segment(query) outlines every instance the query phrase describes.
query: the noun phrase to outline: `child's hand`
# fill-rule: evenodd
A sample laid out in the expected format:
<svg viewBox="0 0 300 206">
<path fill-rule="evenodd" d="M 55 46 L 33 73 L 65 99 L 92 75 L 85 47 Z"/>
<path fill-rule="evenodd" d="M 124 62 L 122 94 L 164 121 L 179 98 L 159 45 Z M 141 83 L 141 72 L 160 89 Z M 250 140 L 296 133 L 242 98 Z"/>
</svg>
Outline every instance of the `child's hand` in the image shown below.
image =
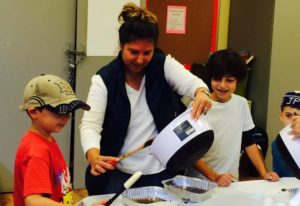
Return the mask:
<svg viewBox="0 0 300 206">
<path fill-rule="evenodd" d="M 289 134 L 294 136 L 293 139 L 298 139 L 300 136 L 300 116 L 294 116 L 292 119 L 291 126 L 290 126 L 292 129 L 293 130 L 288 133 Z"/>
<path fill-rule="evenodd" d="M 92 206 L 105 206 L 105 205 L 107 201 L 108 200 L 101 200 L 97 203 L 92 204 Z"/>
<path fill-rule="evenodd" d="M 218 185 L 218 186 L 222 187 L 226 187 L 230 185 L 234 180 L 234 176 L 232 174 L 228 173 L 222 173 L 224 174 L 220 174 L 216 177 L 215 181 Z"/>
<path fill-rule="evenodd" d="M 270 181 L 274 182 L 279 181 L 280 178 L 276 172 L 268 172 L 264 174 L 263 177 L 264 179 Z"/>
</svg>

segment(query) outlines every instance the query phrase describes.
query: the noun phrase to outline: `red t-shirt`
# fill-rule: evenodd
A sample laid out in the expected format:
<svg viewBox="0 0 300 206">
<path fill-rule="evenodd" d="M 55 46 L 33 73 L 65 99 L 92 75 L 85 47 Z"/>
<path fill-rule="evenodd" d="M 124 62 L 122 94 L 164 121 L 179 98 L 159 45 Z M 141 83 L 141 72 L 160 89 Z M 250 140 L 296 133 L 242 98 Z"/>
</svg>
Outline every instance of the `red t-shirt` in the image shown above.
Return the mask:
<svg viewBox="0 0 300 206">
<path fill-rule="evenodd" d="M 66 163 L 57 143 L 53 137 L 51 137 L 52 141 L 48 140 L 39 134 L 32 131 L 27 131 L 27 132 L 22 139 L 17 150 L 14 169 L 14 206 L 25 206 L 24 199 L 27 195 L 40 194 L 59 202 L 63 201 L 72 204 L 72 189 L 70 181 L 70 175 Z"/>
</svg>

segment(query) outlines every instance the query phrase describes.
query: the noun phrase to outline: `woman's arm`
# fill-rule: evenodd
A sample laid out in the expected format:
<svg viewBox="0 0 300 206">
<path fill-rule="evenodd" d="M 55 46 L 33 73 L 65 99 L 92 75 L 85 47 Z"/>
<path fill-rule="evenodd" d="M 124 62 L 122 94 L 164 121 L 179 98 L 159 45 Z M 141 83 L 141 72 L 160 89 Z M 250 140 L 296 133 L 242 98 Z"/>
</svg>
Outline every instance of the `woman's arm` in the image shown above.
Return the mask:
<svg viewBox="0 0 300 206">
<path fill-rule="evenodd" d="M 100 134 L 102 130 L 102 126 L 104 119 L 107 101 L 107 90 L 103 81 L 99 74 L 92 77 L 92 83 L 89 91 L 87 100 L 87 104 L 89 104 L 91 108 L 89 111 L 85 111 L 80 125 L 79 124 L 81 139 L 81 144 L 85 155 L 89 149 L 93 148 L 100 149 L 100 142 L 101 138 Z"/>
<path fill-rule="evenodd" d="M 167 81 L 170 85 L 178 94 L 188 96 L 194 99 L 196 91 L 199 87 L 209 90 L 206 84 L 199 78 L 184 68 L 185 67 L 170 55 L 167 55 L 165 60 L 164 69 L 165 77 Z"/>
<path fill-rule="evenodd" d="M 105 85 L 100 75 L 94 75 L 92 78 L 92 82 L 88 96 L 87 101 L 91 108 L 90 111 L 85 111 L 80 125 L 81 141 L 83 150 L 91 166 L 91 174 L 96 176 L 106 172 L 107 169 L 111 170 L 114 169 L 114 165 L 108 163 L 109 161 L 116 162 L 118 161 L 118 158 L 114 157 L 100 155 L 100 148 L 101 134 L 102 128 L 107 102 L 107 90 Z"/>
<path fill-rule="evenodd" d="M 194 99 L 193 103 L 193 107 L 192 116 L 195 119 L 199 118 L 200 114 L 205 113 L 210 109 L 212 104 L 209 93 L 209 90 L 207 86 L 201 79 L 194 75 L 184 68 L 185 67 L 169 55 L 168 54 L 165 61 L 164 68 L 165 76 L 167 81 L 170 85 L 178 94 L 188 96 Z"/>
</svg>

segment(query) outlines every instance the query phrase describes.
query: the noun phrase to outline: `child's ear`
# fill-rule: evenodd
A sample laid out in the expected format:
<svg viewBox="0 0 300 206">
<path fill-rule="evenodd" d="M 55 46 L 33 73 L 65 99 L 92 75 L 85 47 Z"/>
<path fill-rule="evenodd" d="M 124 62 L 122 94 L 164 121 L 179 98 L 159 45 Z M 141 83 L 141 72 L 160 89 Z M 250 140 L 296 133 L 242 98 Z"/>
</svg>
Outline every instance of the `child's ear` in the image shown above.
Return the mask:
<svg viewBox="0 0 300 206">
<path fill-rule="evenodd" d="M 283 124 L 284 122 L 283 115 L 284 115 L 283 111 L 280 111 L 280 120 Z"/>
<path fill-rule="evenodd" d="M 36 118 L 38 113 L 40 112 L 37 108 L 33 107 L 29 108 L 27 110 L 28 115 L 33 119 L 35 119 Z"/>
</svg>

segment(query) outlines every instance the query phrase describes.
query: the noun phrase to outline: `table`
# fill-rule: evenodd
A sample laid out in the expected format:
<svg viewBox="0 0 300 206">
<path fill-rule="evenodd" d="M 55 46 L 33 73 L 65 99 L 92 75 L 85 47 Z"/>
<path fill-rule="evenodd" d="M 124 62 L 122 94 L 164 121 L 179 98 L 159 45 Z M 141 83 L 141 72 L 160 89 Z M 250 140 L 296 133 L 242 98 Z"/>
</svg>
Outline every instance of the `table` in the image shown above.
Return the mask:
<svg viewBox="0 0 300 206">
<path fill-rule="evenodd" d="M 290 194 L 285 190 L 292 188 L 300 188 L 300 181 L 295 178 L 282 178 L 277 182 L 271 182 L 264 180 L 259 180 L 245 181 L 232 183 L 229 187 L 225 188 L 218 187 L 214 189 L 213 194 L 210 198 L 203 202 L 196 205 L 206 206 L 210 205 L 211 206 L 217 205 L 228 206 L 262 206 L 266 205 L 266 202 L 270 202 L 272 199 L 273 205 L 286 205 L 291 198 Z M 267 206 L 272 205 L 271 203 Z"/>
<path fill-rule="evenodd" d="M 212 196 L 208 199 L 202 202 L 198 203 L 192 203 L 186 204 L 182 202 L 178 205 L 197 206 L 262 206 L 282 206 L 286 205 L 291 198 L 289 193 L 281 189 L 300 188 L 300 180 L 293 178 L 282 178 L 277 182 L 271 182 L 264 180 L 256 180 L 236 182 L 232 183 L 230 186 L 225 188 L 219 187 L 214 188 L 212 192 Z M 94 203 L 98 202 L 101 199 L 108 199 L 114 195 L 112 193 L 107 195 L 102 195 L 90 196 L 85 198 L 78 202 L 75 206 L 89 206 Z M 124 206 L 121 196 L 119 196 L 111 206 Z M 163 203 L 155 203 L 155 205 L 159 206 L 159 205 L 163 206 Z M 269 204 L 271 200 L 274 204 Z"/>
</svg>

